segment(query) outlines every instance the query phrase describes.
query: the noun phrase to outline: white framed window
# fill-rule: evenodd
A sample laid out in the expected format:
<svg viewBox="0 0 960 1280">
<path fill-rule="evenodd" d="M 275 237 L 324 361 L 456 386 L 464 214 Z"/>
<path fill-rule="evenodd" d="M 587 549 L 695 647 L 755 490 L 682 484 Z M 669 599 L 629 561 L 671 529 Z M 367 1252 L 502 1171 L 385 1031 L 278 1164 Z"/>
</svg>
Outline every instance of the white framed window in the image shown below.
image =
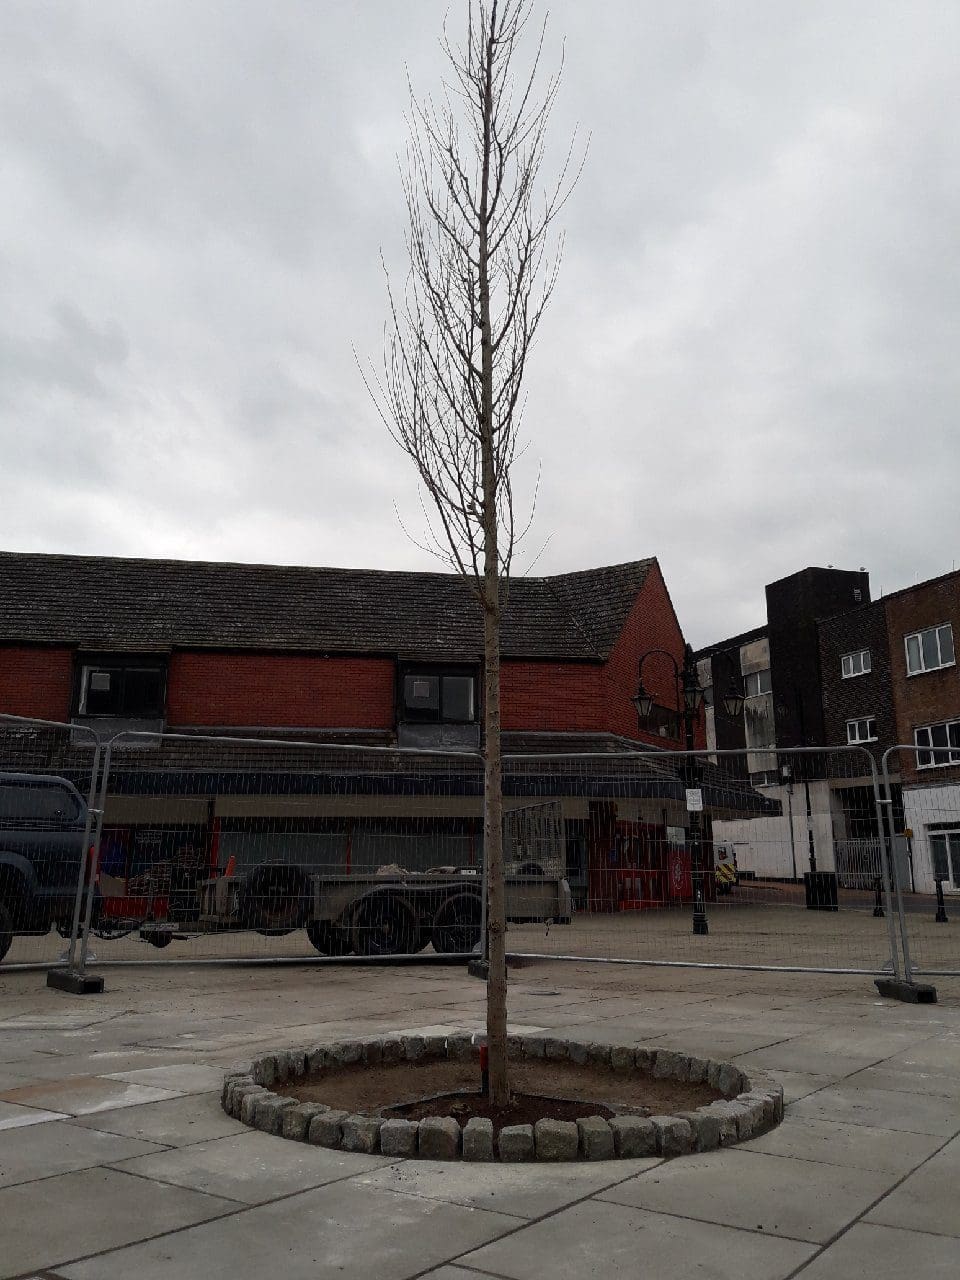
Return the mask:
<svg viewBox="0 0 960 1280">
<path fill-rule="evenodd" d="M 945 623 L 914 633 L 904 636 L 908 676 L 954 665 L 955 655 L 952 624 Z"/>
<path fill-rule="evenodd" d="M 756 697 L 771 692 L 772 688 L 770 670 L 766 669 L 747 674 L 744 678 L 744 693 L 746 698 Z"/>
<path fill-rule="evenodd" d="M 947 883 L 949 887 L 960 890 L 960 830 L 930 833 L 930 845 L 932 858 L 934 879 Z"/>
<path fill-rule="evenodd" d="M 846 721 L 848 743 L 863 743 L 877 740 L 877 734 L 876 721 L 874 717 L 866 717 Z"/>
<path fill-rule="evenodd" d="M 952 764 L 960 763 L 960 721 L 950 721 L 937 724 L 919 727 L 914 730 L 914 738 L 917 749 L 917 768 L 943 767 Z"/>
<path fill-rule="evenodd" d="M 842 678 L 847 679 L 871 672 L 871 657 L 869 649 L 865 649 L 846 654 L 841 657 L 841 670 Z"/>
</svg>

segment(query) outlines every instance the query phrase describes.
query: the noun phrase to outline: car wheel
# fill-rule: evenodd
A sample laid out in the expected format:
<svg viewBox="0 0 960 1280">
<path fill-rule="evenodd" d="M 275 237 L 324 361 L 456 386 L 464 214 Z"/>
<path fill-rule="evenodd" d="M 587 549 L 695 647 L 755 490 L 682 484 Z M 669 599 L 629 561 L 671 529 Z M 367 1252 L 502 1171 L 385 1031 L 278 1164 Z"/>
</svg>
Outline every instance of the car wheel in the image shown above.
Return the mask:
<svg viewBox="0 0 960 1280">
<path fill-rule="evenodd" d="M 11 946 L 13 938 L 13 921 L 12 914 L 4 903 L 0 900 L 0 961 L 2 961 Z"/>
</svg>

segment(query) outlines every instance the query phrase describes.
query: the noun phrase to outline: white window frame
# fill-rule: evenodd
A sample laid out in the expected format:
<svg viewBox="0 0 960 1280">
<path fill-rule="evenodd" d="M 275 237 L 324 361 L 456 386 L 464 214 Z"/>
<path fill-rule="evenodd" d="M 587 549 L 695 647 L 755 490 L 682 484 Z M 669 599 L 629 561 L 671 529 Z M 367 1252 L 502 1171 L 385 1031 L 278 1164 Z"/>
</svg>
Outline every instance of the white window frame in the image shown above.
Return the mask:
<svg viewBox="0 0 960 1280">
<path fill-rule="evenodd" d="M 770 689 L 766 690 L 759 690 L 754 694 L 749 691 L 749 682 L 753 677 L 757 677 L 759 685 L 759 677 L 763 675 L 770 676 L 770 667 L 745 674 L 743 678 L 744 684 L 744 694 L 745 698 L 751 698 L 765 696 L 772 691 L 772 679 Z"/>
<path fill-rule="evenodd" d="M 878 736 L 876 725 L 876 720 L 874 716 L 864 716 L 846 721 L 847 737 L 848 744 L 859 744 L 877 741 Z M 860 726 L 864 726 L 866 730 L 865 736 L 860 735 Z"/>
<path fill-rule="evenodd" d="M 870 650 L 867 648 L 841 655 L 841 674 L 843 679 L 848 679 L 872 672 L 872 667 Z M 856 659 L 859 659 L 859 669 L 857 669 Z"/>
<path fill-rule="evenodd" d="M 914 727 L 914 742 L 916 750 L 916 761 L 917 769 L 944 768 L 960 764 L 960 719 Z M 932 736 L 933 730 L 942 726 L 947 730 L 947 746 L 934 746 Z M 934 752 L 945 753 L 948 758 L 944 760 L 933 759 Z M 958 745 L 950 745 L 951 729 L 955 731 L 953 735 Z M 928 761 L 921 763 L 921 758 L 925 754 L 931 757 Z M 921 738 L 923 734 L 927 735 L 927 741 L 922 743 Z"/>
<path fill-rule="evenodd" d="M 952 622 L 945 622 L 904 635 L 904 647 L 907 677 L 909 677 L 950 667 L 956 664 Z M 951 640 L 951 646 L 954 650 L 954 658 L 945 662 L 941 660 L 935 665 L 928 666 L 924 665 L 923 646 L 923 637 L 931 632 L 936 633 L 938 657 L 942 650 L 940 632 L 949 629 Z M 911 640 L 917 640 L 917 645 L 920 665 L 915 668 L 911 668 L 909 645 Z"/>
</svg>

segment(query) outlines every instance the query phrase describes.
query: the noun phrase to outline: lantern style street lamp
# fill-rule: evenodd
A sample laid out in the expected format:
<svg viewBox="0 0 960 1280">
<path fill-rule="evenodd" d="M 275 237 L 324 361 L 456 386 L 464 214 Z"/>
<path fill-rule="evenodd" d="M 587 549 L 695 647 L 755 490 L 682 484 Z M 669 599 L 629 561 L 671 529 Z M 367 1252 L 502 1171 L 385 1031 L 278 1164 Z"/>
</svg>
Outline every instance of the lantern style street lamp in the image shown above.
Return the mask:
<svg viewBox="0 0 960 1280">
<path fill-rule="evenodd" d="M 704 700 L 704 691 L 699 685 L 692 648 L 688 643 L 685 647 L 682 668 L 672 653 L 661 649 L 650 649 L 639 658 L 637 691 L 631 700 L 636 709 L 641 726 L 649 721 L 656 704 L 654 697 L 643 685 L 642 673 L 645 660 L 656 655 L 665 657 L 673 667 L 678 713 L 682 721 L 686 755 L 682 767 L 682 775 L 690 788 L 697 788 L 701 781 L 701 768 L 695 756 L 694 727 L 695 717 Z M 694 897 L 693 934 L 706 935 L 709 931 L 706 911 L 703 879 L 701 814 L 699 810 L 689 810 L 689 819 L 691 863 Z M 732 718 L 738 718 L 742 713 L 745 698 L 731 679 L 731 686 L 721 701 L 725 713 Z"/>
</svg>

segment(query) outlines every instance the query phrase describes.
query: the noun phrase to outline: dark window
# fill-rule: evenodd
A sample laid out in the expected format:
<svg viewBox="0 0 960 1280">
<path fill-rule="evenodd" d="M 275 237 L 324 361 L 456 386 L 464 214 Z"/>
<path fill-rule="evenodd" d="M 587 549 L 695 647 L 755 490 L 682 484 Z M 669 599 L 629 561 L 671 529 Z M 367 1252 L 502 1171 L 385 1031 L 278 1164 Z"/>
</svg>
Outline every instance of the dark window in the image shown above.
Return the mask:
<svg viewBox="0 0 960 1280">
<path fill-rule="evenodd" d="M 915 728 L 914 733 L 915 742 L 917 749 L 917 768 L 925 768 L 943 766 L 960 762 L 960 720 Z"/>
<path fill-rule="evenodd" d="M 402 695 L 401 720 L 434 723 L 474 723 L 477 717 L 476 677 L 473 673 L 425 669 L 404 671 L 402 678 Z"/>
<path fill-rule="evenodd" d="M 682 737 L 682 723 L 680 714 L 676 710 L 655 703 L 643 726 L 646 732 L 676 741 L 680 741 Z"/>
<path fill-rule="evenodd" d="M 159 718 L 164 714 L 165 669 L 163 664 L 140 661 L 107 661 L 84 663 L 81 668 L 78 711 L 81 716 L 107 716 L 133 718 Z"/>
<path fill-rule="evenodd" d="M 75 796 L 60 786 L 1 785 L 0 790 L 0 824 L 7 826 L 22 824 L 32 825 L 46 825 L 76 821 L 80 813 Z"/>
<path fill-rule="evenodd" d="M 772 688 L 770 670 L 764 669 L 759 671 L 747 674 L 744 678 L 744 689 L 745 697 L 750 698 L 770 693 Z"/>
</svg>

